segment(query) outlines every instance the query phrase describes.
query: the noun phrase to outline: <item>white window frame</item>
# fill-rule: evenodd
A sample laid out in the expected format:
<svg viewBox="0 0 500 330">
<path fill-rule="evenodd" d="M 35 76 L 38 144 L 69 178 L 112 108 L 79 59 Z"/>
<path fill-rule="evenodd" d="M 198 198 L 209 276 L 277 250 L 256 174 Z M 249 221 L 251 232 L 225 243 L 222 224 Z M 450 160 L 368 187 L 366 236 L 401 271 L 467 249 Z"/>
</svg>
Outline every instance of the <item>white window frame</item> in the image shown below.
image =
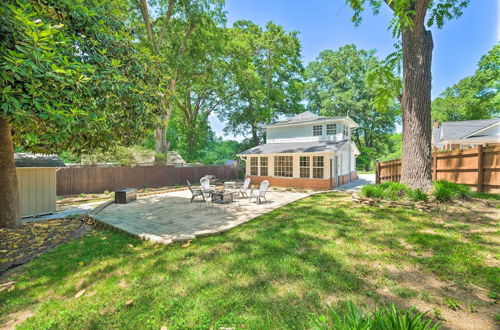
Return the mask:
<svg viewBox="0 0 500 330">
<path fill-rule="evenodd" d="M 313 136 L 322 136 L 323 134 L 323 125 L 313 125 Z M 318 135 L 318 131 L 319 129 L 319 133 Z"/>
<path fill-rule="evenodd" d="M 327 124 L 326 127 L 326 135 L 336 135 L 337 133 L 337 124 L 335 123 L 331 124 Z"/>
</svg>

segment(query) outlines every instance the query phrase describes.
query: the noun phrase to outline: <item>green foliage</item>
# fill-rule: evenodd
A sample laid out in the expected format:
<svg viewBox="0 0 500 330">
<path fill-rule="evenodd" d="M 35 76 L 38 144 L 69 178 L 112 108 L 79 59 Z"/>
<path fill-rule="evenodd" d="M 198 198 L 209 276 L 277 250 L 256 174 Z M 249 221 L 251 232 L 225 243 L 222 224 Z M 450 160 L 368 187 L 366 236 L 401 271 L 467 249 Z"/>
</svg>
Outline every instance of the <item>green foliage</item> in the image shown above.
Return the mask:
<svg viewBox="0 0 500 330">
<path fill-rule="evenodd" d="M 202 152 L 201 162 L 205 164 L 223 164 L 227 160 L 237 160 L 236 154 L 243 150 L 241 145 L 237 141 L 229 140 L 223 140 L 220 138 L 215 138 L 209 142 L 207 146 Z"/>
<path fill-rule="evenodd" d="M 441 329 L 438 323 L 433 324 L 431 320 L 424 320 L 425 313 L 420 313 L 413 307 L 405 311 L 400 310 L 393 304 L 387 307 L 376 310 L 370 313 L 366 313 L 352 302 L 348 302 L 341 310 L 337 310 L 329 306 L 327 308 L 328 316 L 322 316 L 313 320 L 313 326 L 317 329 L 328 329 L 349 330 L 354 329 L 359 330 L 366 329 L 383 330 L 381 329 L 400 330 Z"/>
<path fill-rule="evenodd" d="M 384 182 L 384 183 L 372 185 L 366 185 L 361 188 L 360 193 L 363 196 L 371 198 L 377 198 L 387 200 L 397 200 L 406 199 L 414 201 L 427 201 L 428 197 L 426 193 L 425 193 L 419 189 L 412 190 L 404 184 L 397 182 Z"/>
<path fill-rule="evenodd" d="M 317 59 L 309 64 L 307 68 L 307 75 L 306 94 L 309 110 L 318 111 L 323 115 L 332 116 L 344 116 L 349 115 L 360 127 L 353 131 L 353 139 L 362 153 L 357 159 L 357 168 L 369 170 L 380 157 L 389 152 L 390 144 L 388 140 L 390 136 L 395 130 L 395 125 L 399 120 L 400 108 L 395 95 L 400 93 L 400 79 L 391 71 L 385 71 L 383 76 L 380 71 L 382 63 L 375 55 L 375 50 L 367 51 L 358 48 L 354 45 L 347 45 L 335 51 L 329 50 L 322 51 Z M 392 98 L 383 107 L 375 104 L 380 88 L 393 94 Z M 396 86 L 389 84 L 382 76 L 387 77 L 397 82 Z M 381 80 L 373 78 L 378 76 Z"/>
<path fill-rule="evenodd" d="M 439 180 L 434 182 L 434 191 L 433 193 L 437 200 L 443 202 L 451 201 L 453 199 L 468 199 L 473 195 L 471 190 L 469 186 L 461 184 L 454 183 L 443 180 Z"/>
<path fill-rule="evenodd" d="M 139 146 L 123 147 L 125 146 L 118 146 L 113 148 L 109 148 L 104 150 L 96 150 L 92 153 L 82 155 L 81 160 L 82 164 L 99 164 L 108 163 L 117 164 L 125 166 L 130 166 L 145 163 L 149 163 L 153 161 L 155 154 L 155 152 L 151 150 L 145 149 Z M 164 157 L 164 161 L 168 157 L 162 154 L 160 157 Z"/>
<path fill-rule="evenodd" d="M 9 119 L 14 131 L 14 143 L 27 151 L 42 152 L 55 152 L 67 150 L 77 153 L 113 143 L 132 143 L 150 123 L 150 111 L 142 105 L 146 97 L 141 79 L 144 72 L 144 65 L 123 22 L 123 14 L 118 4 L 114 2 L 73 1 L 67 0 L 54 2 L 49 6 L 37 1 L 22 0 L 18 1 L 3 1 L 0 6 L 0 56 L 2 60 L 0 67 L 1 104 L 0 115 Z"/>
<path fill-rule="evenodd" d="M 496 118 L 500 116 L 500 97 L 499 93 L 500 87 L 500 45 L 497 44 L 485 55 L 481 59 L 478 64 L 478 68 L 473 75 L 465 78 L 453 86 L 448 88 L 437 98 L 432 103 L 432 116 L 434 120 L 443 121 L 457 121 Z"/>
<path fill-rule="evenodd" d="M 411 200 L 418 201 L 422 201 L 426 202 L 428 200 L 428 196 L 426 193 L 419 189 L 413 189 L 415 190 L 410 190 L 408 194 Z"/>
<path fill-rule="evenodd" d="M 232 94 L 232 98 L 228 101 L 218 114 L 220 119 L 227 122 L 225 132 L 251 136 L 251 145 L 257 145 L 263 141 L 263 132 L 260 125 L 269 123 L 285 114 L 292 114 L 304 111 L 301 103 L 303 87 L 303 68 L 301 58 L 300 42 L 297 36 L 297 32 L 286 32 L 282 27 L 271 22 L 267 23 L 264 29 L 249 21 L 236 21 L 228 32 L 229 43 L 226 53 L 229 60 L 229 68 L 231 72 L 230 82 L 231 89 L 227 92 Z"/>
</svg>

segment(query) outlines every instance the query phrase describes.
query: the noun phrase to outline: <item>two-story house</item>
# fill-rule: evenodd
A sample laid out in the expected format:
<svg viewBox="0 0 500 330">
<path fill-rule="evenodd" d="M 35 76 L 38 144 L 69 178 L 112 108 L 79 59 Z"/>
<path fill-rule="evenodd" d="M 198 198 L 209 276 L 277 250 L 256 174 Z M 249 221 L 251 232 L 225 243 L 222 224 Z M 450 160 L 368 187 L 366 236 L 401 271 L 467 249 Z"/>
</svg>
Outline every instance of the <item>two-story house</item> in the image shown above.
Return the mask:
<svg viewBox="0 0 500 330">
<path fill-rule="evenodd" d="M 252 148 L 238 154 L 240 158 L 246 161 L 246 175 L 255 183 L 259 183 L 264 180 L 269 180 L 270 184 L 276 186 L 321 189 L 331 189 L 336 186 L 347 182 L 357 177 L 355 165 L 357 156 L 361 153 L 351 139 L 351 132 L 359 126 L 349 117 L 323 117 L 307 111 L 289 119 L 280 121 L 264 126 L 266 133 L 266 143 Z"/>
</svg>

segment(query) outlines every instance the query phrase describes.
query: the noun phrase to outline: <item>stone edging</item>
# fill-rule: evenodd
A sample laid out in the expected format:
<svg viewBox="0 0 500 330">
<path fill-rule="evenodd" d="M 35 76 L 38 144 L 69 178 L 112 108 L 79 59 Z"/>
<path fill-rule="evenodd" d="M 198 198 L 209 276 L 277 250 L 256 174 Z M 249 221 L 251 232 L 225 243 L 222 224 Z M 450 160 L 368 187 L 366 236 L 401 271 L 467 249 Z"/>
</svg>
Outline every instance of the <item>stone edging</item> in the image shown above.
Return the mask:
<svg viewBox="0 0 500 330">
<path fill-rule="evenodd" d="M 437 209 L 438 207 L 434 201 L 425 202 L 421 201 L 416 202 L 404 200 L 398 201 L 383 200 L 383 199 L 364 197 L 361 196 L 356 192 L 351 195 L 352 202 L 364 205 L 375 206 L 398 207 L 410 209 L 416 209 L 423 212 L 431 212 Z"/>
</svg>

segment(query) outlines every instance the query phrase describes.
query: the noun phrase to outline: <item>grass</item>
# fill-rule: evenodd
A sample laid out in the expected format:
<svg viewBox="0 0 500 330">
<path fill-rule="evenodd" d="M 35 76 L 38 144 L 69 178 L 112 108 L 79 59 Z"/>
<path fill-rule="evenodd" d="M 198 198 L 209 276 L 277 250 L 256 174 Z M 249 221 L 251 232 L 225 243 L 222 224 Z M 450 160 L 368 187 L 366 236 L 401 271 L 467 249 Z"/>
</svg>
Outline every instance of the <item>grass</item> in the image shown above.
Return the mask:
<svg viewBox="0 0 500 330">
<path fill-rule="evenodd" d="M 16 281 L 14 289 L 0 291 L 0 324 L 6 321 L 10 313 L 31 311 L 34 315 L 18 326 L 22 329 L 70 329 L 87 328 L 158 329 L 166 325 L 169 329 L 239 327 L 252 329 L 273 328 L 307 328 L 313 326 L 312 321 L 349 301 L 373 310 L 374 306 L 383 307 L 392 302 L 409 306 L 416 299 L 422 302 L 419 288 L 410 287 L 415 282 L 401 280 L 400 273 L 416 282 L 424 275 L 453 283 L 453 288 L 483 287 L 495 297 L 500 291 L 500 270 L 487 260 L 498 253 L 498 225 L 487 218 L 472 223 L 467 220 L 470 215 L 447 216 L 444 212 L 429 215 L 417 211 L 397 208 L 375 208 L 352 204 L 349 196 L 336 193 L 314 195 L 276 210 L 221 235 L 193 240 L 190 245 L 175 244 L 168 246 L 153 245 L 115 232 L 97 231 L 81 239 L 69 242 L 34 259 L 18 274 L 2 281 Z M 443 310 L 443 315 L 450 308 L 439 293 L 430 291 L 432 300 L 437 300 L 436 310 Z M 493 320 L 494 312 L 487 316 Z"/>
</svg>

